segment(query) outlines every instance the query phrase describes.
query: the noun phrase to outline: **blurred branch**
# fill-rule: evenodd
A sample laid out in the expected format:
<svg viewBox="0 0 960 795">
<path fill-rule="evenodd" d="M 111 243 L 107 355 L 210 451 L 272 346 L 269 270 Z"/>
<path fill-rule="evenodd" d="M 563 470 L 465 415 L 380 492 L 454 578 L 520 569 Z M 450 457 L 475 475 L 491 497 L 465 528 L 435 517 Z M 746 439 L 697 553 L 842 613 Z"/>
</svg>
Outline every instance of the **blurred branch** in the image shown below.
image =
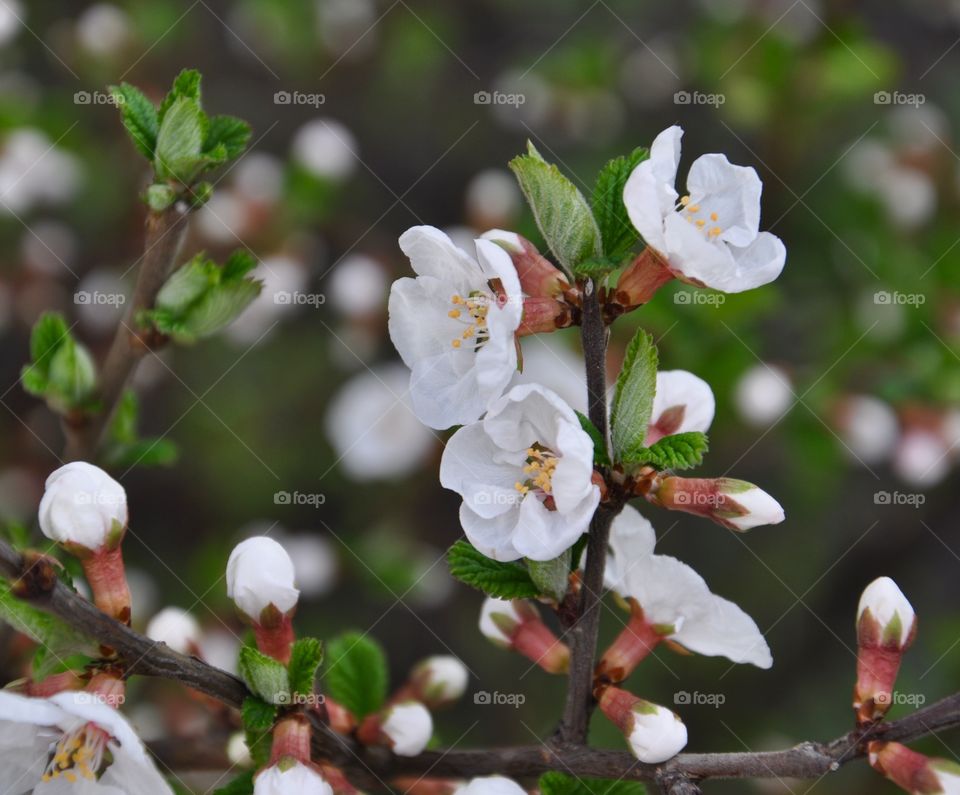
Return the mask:
<svg viewBox="0 0 960 795">
<path fill-rule="evenodd" d="M 816 779 L 865 754 L 868 740 L 907 742 L 960 725 L 960 692 L 900 719 L 858 729 L 826 743 L 806 742 L 782 751 L 701 754 L 683 753 L 661 765 L 640 764 L 629 752 L 590 748 L 582 743 L 468 750 L 430 750 L 413 757 L 397 757 L 385 746 L 365 747 L 352 738 L 333 732 L 316 711 L 309 713 L 315 729 L 313 741 L 314 755 L 346 770 L 351 780 L 370 789 L 388 788 L 386 782 L 398 776 L 413 775 L 435 778 L 461 778 L 497 774 L 523 779 L 554 770 L 582 777 L 652 781 L 671 795 L 696 795 L 699 782 L 706 779 L 788 778 Z M 83 633 L 118 652 L 127 673 L 167 678 L 204 693 L 236 709 L 250 693 L 239 678 L 152 640 L 108 616 L 59 580 L 50 559 L 36 554 L 22 554 L 0 540 L 0 571 L 11 577 L 13 592 L 36 606 L 67 621 Z M 157 744 L 158 754 L 184 768 L 208 765 L 223 758 L 209 743 L 196 744 L 192 751 L 174 741 Z"/>
<path fill-rule="evenodd" d="M 150 348 L 149 340 L 137 333 L 136 315 L 142 310 L 152 308 L 158 293 L 174 269 L 186 234 L 190 209 L 186 203 L 178 201 L 162 212 L 149 212 L 147 217 L 145 247 L 130 307 L 118 328 L 99 376 L 99 389 L 100 411 L 95 414 L 87 414 L 73 420 L 64 422 L 64 432 L 67 440 L 64 455 L 66 461 L 94 459 L 106 428 L 137 364 Z"/>
</svg>

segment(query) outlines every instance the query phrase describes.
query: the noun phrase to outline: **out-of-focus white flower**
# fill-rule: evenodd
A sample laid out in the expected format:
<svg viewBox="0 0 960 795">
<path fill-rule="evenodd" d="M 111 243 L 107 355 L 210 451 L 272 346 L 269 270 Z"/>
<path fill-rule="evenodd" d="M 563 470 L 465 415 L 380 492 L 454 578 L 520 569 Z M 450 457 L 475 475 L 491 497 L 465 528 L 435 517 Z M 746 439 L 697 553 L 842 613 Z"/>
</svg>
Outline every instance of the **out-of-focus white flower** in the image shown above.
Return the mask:
<svg viewBox="0 0 960 795">
<path fill-rule="evenodd" d="M 643 763 L 657 764 L 675 756 L 687 744 L 687 730 L 680 718 L 671 710 L 636 697 L 620 688 L 607 687 L 599 699 L 599 706 L 604 713 L 624 734 L 632 752 Z"/>
<path fill-rule="evenodd" d="M 24 25 L 24 12 L 19 0 L 5 0 L 0 6 L 0 46 L 4 45 L 13 40 L 20 30 Z"/>
<path fill-rule="evenodd" d="M 482 239 L 476 241 L 477 260 L 455 246 L 445 234 L 433 227 L 423 226 L 410 228 L 399 240 L 418 277 L 399 279 L 392 285 L 389 302 L 389 333 L 394 344 L 412 373 L 410 391 L 414 409 L 421 421 L 433 428 L 440 429 L 477 420 L 508 384 L 518 364 L 514 336 L 522 317 L 523 303 L 518 277 L 509 255 L 498 244 Z"/>
<path fill-rule="evenodd" d="M 10 132 L 0 146 L 0 211 L 18 215 L 41 203 L 61 203 L 71 199 L 80 183 L 80 166 L 74 156 L 60 149 L 41 131 L 29 128 L 21 128 Z"/>
<path fill-rule="evenodd" d="M 364 56 L 376 47 L 377 39 L 377 7 L 371 0 L 317 0 L 318 24 L 318 35 L 324 46 L 331 55 L 348 59 L 356 59 Z"/>
<path fill-rule="evenodd" d="M 100 468 L 85 462 L 79 461 L 66 464 L 49 475 L 46 481 L 44 494 L 39 507 L 39 521 L 42 532 L 49 538 L 60 543 L 75 545 L 91 550 L 96 550 L 105 546 L 116 546 L 121 539 L 128 520 L 126 496 L 123 487 Z"/>
<path fill-rule="evenodd" d="M 899 105 L 891 107 L 886 118 L 886 122 L 893 144 L 908 157 L 943 151 L 944 144 L 951 136 L 949 117 L 941 108 L 928 101 L 918 106 Z"/>
<path fill-rule="evenodd" d="M 895 411 L 885 402 L 869 395 L 852 395 L 844 399 L 839 411 L 838 423 L 841 437 L 852 456 L 868 465 L 876 464 L 887 459 L 893 451 L 899 436 L 899 423 Z"/>
<path fill-rule="evenodd" d="M 227 756 L 231 764 L 246 768 L 252 766 L 252 760 L 244 732 L 238 731 L 231 735 L 228 741 L 226 750 Z"/>
<path fill-rule="evenodd" d="M 455 790 L 453 795 L 526 795 L 526 790 L 509 778 L 498 776 L 474 777 Z"/>
<path fill-rule="evenodd" d="M 82 792 L 86 794 L 132 792 L 144 795 L 174 795 L 172 790 L 154 766 L 141 741 L 123 716 L 95 694 L 82 692 L 63 692 L 46 699 L 30 698 L 5 690 L 0 692 L 0 778 L 0 790 L 7 792 Z"/>
<path fill-rule="evenodd" d="M 409 393 L 410 374 L 406 368 L 398 363 L 390 363 L 360 373 L 347 381 L 333 399 L 326 413 L 325 426 L 327 434 L 338 455 L 339 463 L 353 479 L 370 480 L 397 478 L 419 468 L 437 443 L 434 434 L 420 422 L 414 413 Z"/>
<path fill-rule="evenodd" d="M 154 616 L 147 625 L 145 634 L 152 640 L 164 643 L 172 649 L 182 654 L 193 654 L 198 647 L 201 632 L 197 620 L 188 612 L 176 607 L 171 606 L 163 609 Z"/>
<path fill-rule="evenodd" d="M 936 210 L 937 202 L 936 186 L 930 176 L 924 172 L 910 167 L 897 165 L 877 175 L 876 193 L 889 217 L 898 226 L 907 230 L 915 229 L 930 219 Z"/>
<path fill-rule="evenodd" d="M 126 11 L 118 6 L 108 3 L 97 3 L 85 9 L 78 18 L 76 24 L 76 35 L 80 47 L 90 53 L 103 58 L 116 54 L 129 42 L 132 31 L 131 21 Z"/>
<path fill-rule="evenodd" d="M 687 179 L 688 194 L 680 198 L 675 188 L 680 152 L 681 128 L 673 126 L 659 134 L 651 146 L 649 158 L 636 167 L 625 185 L 623 198 L 631 220 L 648 245 L 657 251 L 675 276 L 690 283 L 732 293 L 748 290 L 774 281 L 782 270 L 786 255 L 782 242 L 770 232 L 759 232 L 761 181 L 753 168 L 732 165 L 723 154 L 704 154 L 692 164 Z"/>
<path fill-rule="evenodd" d="M 259 622 L 264 611 L 272 606 L 283 615 L 290 612 L 297 604 L 299 592 L 295 585 L 295 570 L 290 556 L 278 542 L 265 536 L 255 536 L 236 545 L 229 558 L 226 571 L 227 594 L 235 603 L 240 610 L 255 622 Z"/>
<path fill-rule="evenodd" d="M 128 297 L 126 288 L 117 273 L 100 269 L 85 274 L 78 285 L 73 297 L 77 312 L 84 327 L 96 333 L 114 332 L 124 314 Z"/>
<path fill-rule="evenodd" d="M 674 434 L 699 431 L 706 432 L 712 423 L 715 412 L 715 401 L 712 390 L 704 380 L 693 374 L 682 370 L 657 372 L 656 389 L 649 430 L 644 443 L 649 446 L 665 436 Z"/>
<path fill-rule="evenodd" d="M 339 567 L 339 560 L 336 552 L 328 539 L 314 533 L 299 533 L 295 535 L 283 535 L 280 541 L 289 554 L 293 562 L 295 571 L 295 580 L 303 597 L 316 598 L 330 592 L 336 583 Z"/>
<path fill-rule="evenodd" d="M 766 364 L 758 364 L 745 372 L 739 379 L 735 388 L 734 400 L 741 417 L 750 424 L 756 426 L 766 426 L 778 420 L 790 409 L 794 399 L 789 377 L 783 370 L 775 366 Z"/>
<path fill-rule="evenodd" d="M 469 673 L 465 665 L 457 658 L 451 655 L 436 655 L 419 662 L 410 675 L 410 685 L 417 699 L 431 707 L 448 704 L 460 698 L 466 690 L 469 678 Z"/>
<path fill-rule="evenodd" d="M 736 663 L 749 663 L 765 669 L 773 665 L 770 650 L 756 623 L 735 604 L 712 593 L 703 579 L 690 567 L 673 557 L 653 554 L 655 535 L 652 525 L 634 508 L 627 506 L 613 522 L 610 539 L 610 554 L 606 564 L 605 585 L 636 604 L 631 622 L 602 658 L 601 667 L 622 672 L 613 681 L 623 680 L 662 638 L 667 638 L 697 653 L 713 656 L 724 656 Z"/>
<path fill-rule="evenodd" d="M 291 256 L 279 254 L 264 258 L 251 275 L 264 283 L 260 296 L 232 323 L 224 330 L 231 339 L 246 344 L 255 343 L 286 315 L 295 311 L 300 307 L 291 300 L 294 294 L 305 291 L 309 276 L 303 262 Z"/>
<path fill-rule="evenodd" d="M 235 164 L 232 174 L 232 184 L 236 192 L 248 201 L 262 205 L 273 205 L 281 198 L 284 184 L 284 164 L 275 156 L 267 153 L 254 151 L 247 154 Z"/>
<path fill-rule="evenodd" d="M 300 761 L 289 759 L 283 759 L 260 772 L 256 777 L 254 783 L 254 795 L 290 795 L 295 792 L 299 795 L 333 795 L 333 789 L 318 771 Z"/>
<path fill-rule="evenodd" d="M 355 137 L 341 122 L 327 118 L 319 118 L 308 122 L 297 131 L 292 142 L 292 157 L 307 171 L 317 177 L 337 181 L 342 180 L 349 176 L 356 167 L 358 147 Z"/>
<path fill-rule="evenodd" d="M 539 384 L 555 393 L 572 408 L 583 413 L 587 412 L 587 391 L 584 359 L 579 355 L 574 353 L 562 340 L 562 332 L 533 335 L 525 340 L 523 354 L 523 371 L 516 374 L 510 384 L 514 385 L 527 384 Z"/>
<path fill-rule="evenodd" d="M 423 704 L 411 701 L 397 704 L 387 709 L 382 721 L 381 730 L 388 740 L 393 752 L 400 756 L 416 756 L 425 749 L 433 734 L 433 724 L 431 714 Z"/>
<path fill-rule="evenodd" d="M 201 657 L 212 666 L 236 675 L 238 671 L 238 657 L 241 644 L 239 639 L 234 633 L 224 630 L 213 629 L 204 632 L 200 642 Z"/>
<path fill-rule="evenodd" d="M 487 169 L 474 176 L 468 184 L 466 191 L 466 208 L 468 217 L 476 220 L 475 226 L 486 228 L 506 225 L 520 210 L 522 198 L 516 180 L 508 171 L 500 169 Z"/>
<path fill-rule="evenodd" d="M 950 469 L 950 451 L 943 437 L 935 432 L 920 428 L 908 428 L 900 437 L 894 453 L 892 464 L 894 471 L 904 482 L 917 487 L 925 488 L 934 486 L 946 477 Z"/>
<path fill-rule="evenodd" d="M 463 496 L 459 519 L 470 542 L 485 555 L 505 562 L 523 557 L 541 561 L 552 560 L 573 544 L 587 528 L 600 499 L 599 487 L 593 483 L 593 442 L 581 426 L 573 410 L 555 394 L 536 384 L 517 386 L 491 406 L 484 420 L 462 427 L 449 439 L 441 460 L 440 483 Z"/>
<path fill-rule="evenodd" d="M 381 310 L 386 299 L 388 279 L 386 271 L 378 261 L 366 254 L 351 254 L 340 260 L 333 268 L 328 278 L 329 284 L 328 293 L 332 306 L 348 317 L 360 317 L 370 315 Z"/>
<path fill-rule="evenodd" d="M 204 239 L 214 244 L 239 246 L 247 230 L 250 219 L 247 205 L 239 195 L 230 189 L 221 189 L 216 191 L 196 214 L 195 223 L 199 232 Z"/>
<path fill-rule="evenodd" d="M 663 35 L 646 39 L 646 46 L 637 46 L 624 58 L 621 66 L 619 83 L 624 94 L 630 102 L 642 108 L 659 107 L 664 100 L 672 96 L 681 86 L 679 75 L 683 70 L 682 60 L 678 55 L 676 43 Z"/>
<path fill-rule="evenodd" d="M 31 228 L 22 235 L 20 245 L 21 254 L 27 267 L 36 272 L 53 277 L 63 277 L 71 275 L 70 269 L 76 259 L 77 247 L 76 235 L 70 227 L 58 221 L 41 220 L 31 224 Z"/>
</svg>

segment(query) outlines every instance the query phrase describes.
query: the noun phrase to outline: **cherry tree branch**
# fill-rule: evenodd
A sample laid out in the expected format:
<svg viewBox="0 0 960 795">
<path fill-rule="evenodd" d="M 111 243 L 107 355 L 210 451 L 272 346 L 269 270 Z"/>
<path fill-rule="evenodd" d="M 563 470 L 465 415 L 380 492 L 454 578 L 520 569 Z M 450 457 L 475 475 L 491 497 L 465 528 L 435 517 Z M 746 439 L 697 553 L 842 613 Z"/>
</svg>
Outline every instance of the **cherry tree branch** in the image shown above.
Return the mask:
<svg viewBox="0 0 960 795">
<path fill-rule="evenodd" d="M 162 212 L 149 212 L 147 217 L 145 247 L 130 307 L 117 330 L 99 375 L 98 396 L 101 404 L 99 412 L 65 420 L 63 424 L 66 441 L 64 456 L 65 461 L 94 459 L 106 428 L 137 364 L 150 348 L 148 342 L 136 332 L 136 314 L 142 310 L 152 308 L 158 293 L 174 269 L 186 234 L 190 209 L 186 203 L 178 201 Z"/>
<path fill-rule="evenodd" d="M 556 745 L 550 744 L 469 750 L 430 750 L 413 757 L 398 757 L 385 747 L 364 747 L 353 738 L 332 732 L 316 712 L 310 713 L 314 727 L 313 754 L 344 769 L 352 781 L 371 790 L 385 789 L 394 777 L 411 775 L 453 779 L 495 774 L 530 780 L 552 769 L 579 777 L 639 780 L 654 783 L 670 795 L 696 795 L 701 781 L 711 779 L 781 778 L 815 779 L 834 771 L 846 763 L 865 756 L 868 740 L 909 741 L 960 726 L 960 692 L 897 720 L 852 731 L 829 742 L 805 742 L 781 751 L 700 754 L 684 753 L 659 766 L 640 763 L 629 752 L 591 748 L 582 743 Z M 128 675 L 137 674 L 173 680 L 238 709 L 250 694 L 242 680 L 193 657 L 188 657 L 142 635 L 104 613 L 60 581 L 49 558 L 19 552 L 0 539 L 0 572 L 9 576 L 14 593 L 43 610 L 64 619 L 81 633 L 118 652 Z M 165 742 L 157 748 L 164 757 L 186 768 L 200 762 L 193 757 L 199 753 L 208 760 L 221 758 L 206 744 L 198 745 L 194 756 L 187 749 Z"/>
</svg>

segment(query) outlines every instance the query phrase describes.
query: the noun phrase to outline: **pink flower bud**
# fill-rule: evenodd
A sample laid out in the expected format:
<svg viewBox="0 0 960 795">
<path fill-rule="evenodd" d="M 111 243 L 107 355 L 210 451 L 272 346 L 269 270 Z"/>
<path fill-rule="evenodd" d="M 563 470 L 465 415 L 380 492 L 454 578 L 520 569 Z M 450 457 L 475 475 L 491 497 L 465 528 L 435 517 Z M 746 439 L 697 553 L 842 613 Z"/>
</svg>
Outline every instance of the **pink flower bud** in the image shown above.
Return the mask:
<svg viewBox="0 0 960 795">
<path fill-rule="evenodd" d="M 957 795 L 960 791 L 960 765 L 948 760 L 932 758 L 914 751 L 899 743 L 886 743 L 875 741 L 868 746 L 870 764 L 877 771 L 912 795 Z"/>
<path fill-rule="evenodd" d="M 649 501 L 668 510 L 676 510 L 703 516 L 729 529 L 740 532 L 762 525 L 781 523 L 785 517 L 783 509 L 775 499 L 758 487 L 745 481 L 728 478 L 705 479 L 668 476 L 646 495 Z"/>
<path fill-rule="evenodd" d="M 489 597 L 485 601 L 481 612 L 480 625 L 481 632 L 496 644 L 524 655 L 549 673 L 565 673 L 569 670 L 570 651 L 543 622 L 538 611 L 531 603 L 521 600 L 502 600 Z"/>
<path fill-rule="evenodd" d="M 889 710 L 903 653 L 912 643 L 916 634 L 917 621 L 914 610 L 895 582 L 888 577 L 880 577 L 864 590 L 858 609 L 857 627 L 858 643 L 857 676 L 853 705 L 857 712 L 858 723 L 866 723 L 879 719 Z"/>
<path fill-rule="evenodd" d="M 599 698 L 600 709 L 624 734 L 633 753 L 640 761 L 652 764 L 663 762 L 675 756 L 687 744 L 687 730 L 680 718 L 670 710 L 639 698 L 626 691 L 616 687 L 606 687 Z"/>
<path fill-rule="evenodd" d="M 665 262 L 653 249 L 648 247 L 641 252 L 620 276 L 613 294 L 614 301 L 621 307 L 623 312 L 632 310 L 650 301 L 658 289 L 673 279 L 674 275 Z"/>
</svg>

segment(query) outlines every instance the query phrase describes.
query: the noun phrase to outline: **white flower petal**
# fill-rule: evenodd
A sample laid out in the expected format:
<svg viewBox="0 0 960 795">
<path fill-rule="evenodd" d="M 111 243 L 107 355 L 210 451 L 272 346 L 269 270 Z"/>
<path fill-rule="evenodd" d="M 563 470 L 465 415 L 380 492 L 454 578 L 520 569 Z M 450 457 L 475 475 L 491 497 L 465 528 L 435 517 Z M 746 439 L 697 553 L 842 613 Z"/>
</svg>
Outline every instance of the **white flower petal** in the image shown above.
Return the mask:
<svg viewBox="0 0 960 795">
<path fill-rule="evenodd" d="M 229 558 L 226 571 L 227 593 L 241 611 L 255 621 L 259 621 L 262 611 L 272 604 L 281 612 L 286 613 L 295 607 L 299 598 L 299 592 L 295 585 L 295 570 L 289 555 L 278 542 L 265 536 L 255 536 L 242 542 L 235 547 Z"/>
<path fill-rule="evenodd" d="M 678 716 L 670 710 L 644 701 L 643 710 L 634 708 L 634 724 L 627 739 L 633 753 L 640 761 L 652 764 L 663 762 L 675 756 L 687 744 L 687 729 Z"/>
<path fill-rule="evenodd" d="M 298 761 L 287 767 L 283 765 L 273 765 L 267 768 L 257 775 L 254 784 L 254 795 L 289 795 L 294 792 L 298 795 L 333 795 L 333 790 L 329 783 L 319 773 Z"/>
<path fill-rule="evenodd" d="M 858 608 L 858 619 L 868 608 L 881 627 L 885 627 L 898 618 L 900 626 L 900 642 L 901 646 L 905 643 L 912 629 L 916 614 L 909 601 L 894 581 L 888 577 L 880 577 L 869 584 L 862 594 Z"/>
<path fill-rule="evenodd" d="M 690 169 L 687 179 L 687 189 L 691 198 L 690 203 L 699 205 L 699 211 L 693 215 L 706 221 L 704 229 L 719 227 L 722 231 L 719 240 L 741 247 L 749 245 L 757 236 L 760 218 L 760 199 L 762 184 L 755 170 L 751 167 L 737 166 L 730 163 L 724 154 L 705 154 L 696 159 Z"/>
<path fill-rule="evenodd" d="M 656 428 L 659 420 L 665 412 L 682 407 L 682 416 L 678 427 L 667 429 L 669 434 L 699 431 L 706 432 L 709 428 L 715 415 L 715 399 L 711 388 L 704 380 L 689 372 L 682 370 L 658 371 L 651 425 Z"/>
<path fill-rule="evenodd" d="M 637 510 L 628 504 L 612 522 L 609 540 L 609 549 L 606 560 L 604 578 L 605 587 L 623 593 L 623 579 L 634 561 L 652 554 L 656 543 L 656 535 L 652 524 Z"/>
<path fill-rule="evenodd" d="M 664 217 L 673 213 L 678 196 L 675 187 L 677 168 L 679 164 L 682 130 L 674 125 L 660 133 L 652 144 L 649 158 L 636 167 L 625 184 L 623 198 L 628 214 L 634 226 L 648 245 L 661 252 L 667 251 L 663 228 Z"/>
<path fill-rule="evenodd" d="M 54 471 L 47 479 L 44 494 L 39 507 L 39 523 L 44 534 L 53 541 L 75 543 L 92 550 L 104 545 L 112 531 L 115 522 L 126 528 L 128 517 L 126 495 L 123 487 L 103 470 L 86 462 L 76 461 L 67 464 Z"/>
<path fill-rule="evenodd" d="M 752 486 L 746 490 L 733 492 L 732 496 L 735 501 L 748 511 L 745 515 L 737 517 L 728 517 L 728 521 L 741 531 L 745 531 L 758 526 L 777 524 L 783 521 L 785 517 L 785 513 L 781 505 L 768 493 L 756 486 Z"/>
<path fill-rule="evenodd" d="M 425 749 L 433 734 L 433 725 L 431 716 L 426 707 L 417 702 L 404 702 L 390 708 L 382 725 L 382 730 L 391 742 L 393 752 L 400 756 L 416 756 Z"/>
<path fill-rule="evenodd" d="M 454 791 L 454 795 L 526 795 L 526 791 L 515 782 L 510 779 L 500 776 L 474 777 L 466 784 L 459 787 Z"/>
</svg>

